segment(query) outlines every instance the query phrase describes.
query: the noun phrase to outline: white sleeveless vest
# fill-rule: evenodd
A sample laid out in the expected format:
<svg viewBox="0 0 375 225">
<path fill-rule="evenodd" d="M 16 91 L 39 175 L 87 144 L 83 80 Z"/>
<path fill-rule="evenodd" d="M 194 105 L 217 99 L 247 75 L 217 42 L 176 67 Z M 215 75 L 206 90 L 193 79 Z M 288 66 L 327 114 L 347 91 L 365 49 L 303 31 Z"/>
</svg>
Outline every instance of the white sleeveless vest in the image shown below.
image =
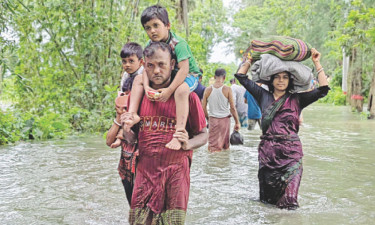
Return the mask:
<svg viewBox="0 0 375 225">
<path fill-rule="evenodd" d="M 211 117 L 220 118 L 224 118 L 230 116 L 230 105 L 228 100 L 223 94 L 222 90 L 224 86 L 224 85 L 218 88 L 215 88 L 212 84 L 212 91 L 209 97 L 208 96 L 209 116 Z"/>
</svg>

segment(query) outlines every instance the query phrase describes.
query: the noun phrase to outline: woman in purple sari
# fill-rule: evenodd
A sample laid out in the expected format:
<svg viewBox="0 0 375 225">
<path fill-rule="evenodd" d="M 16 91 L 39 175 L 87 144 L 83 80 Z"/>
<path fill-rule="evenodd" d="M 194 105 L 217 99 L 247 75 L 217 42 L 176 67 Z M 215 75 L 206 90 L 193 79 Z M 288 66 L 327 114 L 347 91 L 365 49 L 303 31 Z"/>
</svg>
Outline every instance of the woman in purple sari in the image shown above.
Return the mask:
<svg viewBox="0 0 375 225">
<path fill-rule="evenodd" d="M 302 158 L 303 154 L 301 142 L 298 136 L 299 126 L 299 119 L 302 109 L 321 98 L 327 95 L 329 89 L 327 80 L 323 68 L 320 63 L 320 58 L 321 54 L 315 49 L 311 49 L 312 56 L 312 60 L 318 73 L 319 87 L 311 91 L 300 93 L 292 93 L 288 92 L 293 88 L 293 80 L 289 72 L 283 72 L 272 75 L 268 91 L 259 86 L 253 81 L 248 79 L 246 74 L 251 64 L 251 58 L 242 64 L 235 76 L 239 81 L 254 97 L 257 101 L 262 111 L 262 135 L 258 150 L 259 169 L 258 174 L 260 193 L 260 201 L 272 204 L 279 208 L 294 209 L 298 208 L 297 196 L 303 169 L 302 166 Z"/>
</svg>

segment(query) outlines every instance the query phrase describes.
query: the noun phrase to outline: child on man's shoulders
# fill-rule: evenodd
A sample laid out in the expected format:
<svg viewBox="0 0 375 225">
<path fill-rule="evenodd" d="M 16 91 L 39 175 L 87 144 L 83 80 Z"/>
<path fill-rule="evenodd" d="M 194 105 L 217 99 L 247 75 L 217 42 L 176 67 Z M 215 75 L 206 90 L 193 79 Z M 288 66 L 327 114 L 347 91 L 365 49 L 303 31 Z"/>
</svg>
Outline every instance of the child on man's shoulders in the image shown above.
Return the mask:
<svg viewBox="0 0 375 225">
<path fill-rule="evenodd" d="M 140 121 L 140 118 L 137 113 L 141 101 L 145 91 L 148 98 L 158 101 L 166 102 L 174 93 L 176 105 L 176 131 L 185 130 L 189 109 L 189 94 L 194 91 L 198 84 L 198 80 L 201 75 L 199 68 L 193 56 L 190 48 L 185 40 L 170 31 L 170 24 L 167 11 L 164 7 L 157 5 L 148 7 L 144 10 L 141 16 L 141 22 L 150 40 L 148 44 L 152 42 L 164 42 L 170 45 L 173 51 L 173 57 L 176 61 L 175 67 L 173 71 L 175 75 L 173 80 L 169 87 L 158 90 L 153 90 L 149 85 L 149 81 L 147 75 L 143 71 L 143 75 L 135 78 L 129 108 L 125 122 L 124 129 L 129 131 L 132 126 Z M 181 149 L 181 143 L 174 137 L 165 147 L 175 150 Z M 155 92 L 160 93 L 155 95 Z"/>
</svg>

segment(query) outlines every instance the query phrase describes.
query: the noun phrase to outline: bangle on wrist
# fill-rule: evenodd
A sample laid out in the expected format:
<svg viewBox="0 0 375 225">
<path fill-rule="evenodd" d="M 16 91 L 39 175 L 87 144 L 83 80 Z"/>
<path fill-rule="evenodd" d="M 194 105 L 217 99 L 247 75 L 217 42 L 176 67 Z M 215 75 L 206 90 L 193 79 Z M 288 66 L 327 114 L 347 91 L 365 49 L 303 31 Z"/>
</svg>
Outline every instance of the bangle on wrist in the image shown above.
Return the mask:
<svg viewBox="0 0 375 225">
<path fill-rule="evenodd" d="M 249 64 L 249 68 L 251 66 L 251 62 L 247 60 L 244 62 L 243 62 L 241 66 L 244 66 L 245 64 Z"/>
<path fill-rule="evenodd" d="M 324 71 L 324 68 L 322 66 L 317 72 L 317 76 L 318 76 L 320 72 Z"/>
<path fill-rule="evenodd" d="M 116 120 L 115 118 L 113 122 L 120 127 L 121 127 L 121 124 L 116 121 Z"/>
</svg>

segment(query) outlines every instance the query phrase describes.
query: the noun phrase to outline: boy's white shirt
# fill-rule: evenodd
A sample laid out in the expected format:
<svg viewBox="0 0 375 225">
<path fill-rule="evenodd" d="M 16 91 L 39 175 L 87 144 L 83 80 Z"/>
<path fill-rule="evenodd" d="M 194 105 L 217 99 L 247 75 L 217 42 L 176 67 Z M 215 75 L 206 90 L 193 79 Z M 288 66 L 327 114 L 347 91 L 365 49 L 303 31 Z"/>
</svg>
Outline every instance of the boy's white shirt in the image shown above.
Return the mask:
<svg viewBox="0 0 375 225">
<path fill-rule="evenodd" d="M 121 81 L 120 84 L 120 91 L 122 94 L 122 87 L 124 83 L 126 80 L 127 79 L 129 78 L 129 74 L 128 73 L 124 71 L 122 75 Z M 138 70 L 133 73 L 134 74 L 142 74 L 144 69 L 143 64 Z"/>
</svg>

